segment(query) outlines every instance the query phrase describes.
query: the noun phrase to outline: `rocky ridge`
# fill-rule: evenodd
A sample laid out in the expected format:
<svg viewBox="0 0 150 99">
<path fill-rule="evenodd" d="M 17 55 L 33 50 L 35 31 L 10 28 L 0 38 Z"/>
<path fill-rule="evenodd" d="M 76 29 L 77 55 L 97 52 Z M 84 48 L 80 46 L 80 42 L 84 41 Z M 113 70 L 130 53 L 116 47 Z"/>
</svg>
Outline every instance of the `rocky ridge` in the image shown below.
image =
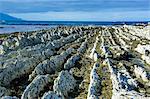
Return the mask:
<svg viewBox="0 0 150 99">
<path fill-rule="evenodd" d="M 66 99 L 70 98 L 83 99 L 102 99 L 100 98 L 109 99 L 126 99 L 130 98 L 139 99 L 150 99 L 150 32 L 150 26 L 131 26 L 125 25 L 123 26 L 79 26 L 62 26 L 53 28 L 48 30 L 44 30 L 31 32 L 24 32 L 15 34 L 11 34 L 4 38 L 0 46 L 0 98 L 5 99 Z"/>
</svg>

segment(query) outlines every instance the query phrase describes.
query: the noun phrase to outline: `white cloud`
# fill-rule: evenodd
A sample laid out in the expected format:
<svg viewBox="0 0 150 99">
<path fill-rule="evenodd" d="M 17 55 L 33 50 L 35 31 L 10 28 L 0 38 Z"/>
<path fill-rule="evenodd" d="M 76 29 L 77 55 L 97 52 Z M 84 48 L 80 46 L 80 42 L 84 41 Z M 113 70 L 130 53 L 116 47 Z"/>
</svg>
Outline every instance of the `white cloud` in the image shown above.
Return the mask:
<svg viewBox="0 0 150 99">
<path fill-rule="evenodd" d="M 37 13 L 13 13 L 9 14 L 26 20 L 33 20 L 50 21 L 144 21 L 149 20 L 150 16 L 150 11 L 132 11 L 112 12 L 111 11 L 107 12 L 83 12 L 77 11 L 79 12 L 53 12 Z"/>
</svg>

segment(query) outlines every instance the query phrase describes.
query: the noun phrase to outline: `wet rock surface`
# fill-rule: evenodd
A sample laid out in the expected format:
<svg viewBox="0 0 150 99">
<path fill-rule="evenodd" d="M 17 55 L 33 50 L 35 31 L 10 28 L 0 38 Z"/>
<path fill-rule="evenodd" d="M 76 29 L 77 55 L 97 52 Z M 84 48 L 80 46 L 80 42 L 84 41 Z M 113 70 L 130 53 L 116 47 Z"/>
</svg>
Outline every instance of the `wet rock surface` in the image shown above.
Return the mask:
<svg viewBox="0 0 150 99">
<path fill-rule="evenodd" d="M 1 43 L 0 48 L 0 98 L 3 99 L 75 99 L 117 99 L 126 99 L 130 98 L 137 99 L 150 99 L 150 26 L 132 26 L 124 25 L 122 26 L 61 26 L 49 29 L 50 30 L 43 30 L 31 32 L 26 32 L 18 33 L 7 35 Z"/>
</svg>

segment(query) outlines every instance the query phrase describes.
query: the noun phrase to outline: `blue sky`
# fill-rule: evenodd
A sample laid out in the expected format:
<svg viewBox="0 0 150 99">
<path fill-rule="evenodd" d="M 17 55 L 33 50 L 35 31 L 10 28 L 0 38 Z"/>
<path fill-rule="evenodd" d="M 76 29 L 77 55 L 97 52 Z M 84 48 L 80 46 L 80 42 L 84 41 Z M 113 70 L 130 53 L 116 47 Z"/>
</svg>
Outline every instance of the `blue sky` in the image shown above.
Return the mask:
<svg viewBox="0 0 150 99">
<path fill-rule="evenodd" d="M 58 21 L 62 20 L 62 21 L 66 20 L 71 21 L 69 20 L 76 21 L 145 21 L 150 20 L 150 0 L 0 0 L 0 12 L 7 13 L 14 16 L 27 20 L 34 20 L 53 21 Z"/>
</svg>

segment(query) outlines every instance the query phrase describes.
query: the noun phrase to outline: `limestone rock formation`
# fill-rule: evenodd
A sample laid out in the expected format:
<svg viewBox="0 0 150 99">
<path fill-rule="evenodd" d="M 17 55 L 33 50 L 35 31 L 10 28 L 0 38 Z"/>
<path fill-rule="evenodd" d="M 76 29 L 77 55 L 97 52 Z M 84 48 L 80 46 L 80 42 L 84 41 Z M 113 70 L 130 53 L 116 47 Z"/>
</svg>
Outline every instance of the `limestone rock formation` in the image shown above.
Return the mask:
<svg viewBox="0 0 150 99">
<path fill-rule="evenodd" d="M 74 49 L 72 48 L 68 48 L 68 49 L 60 54 L 60 55 L 52 57 L 50 60 L 46 60 L 41 63 L 38 65 L 37 66 L 34 70 L 30 76 L 29 80 L 30 79 L 32 79 L 37 75 L 41 75 L 46 74 L 50 73 L 49 74 L 56 71 L 60 71 L 63 67 L 62 64 L 64 63 L 65 59 L 67 59 L 68 56 L 73 52 L 74 52 Z"/>
<path fill-rule="evenodd" d="M 136 65 L 134 65 L 134 72 L 137 78 L 140 78 L 141 77 L 143 81 L 148 82 L 150 78 L 149 77 L 148 73 L 146 72 L 144 68 Z"/>
<path fill-rule="evenodd" d="M 88 91 L 88 95 L 87 98 L 90 99 L 94 99 L 92 98 L 97 99 L 98 99 L 98 95 L 97 95 L 100 91 L 100 78 L 97 73 L 97 68 L 98 70 L 99 64 L 97 63 L 95 63 L 91 72 L 90 77 L 90 83 Z"/>
<path fill-rule="evenodd" d="M 4 48 L 1 44 L 0 47 L 0 55 L 2 55 L 5 51 L 4 52 Z"/>
<path fill-rule="evenodd" d="M 150 45 L 143 45 L 139 44 L 138 43 L 137 48 L 135 48 L 136 51 L 142 54 L 141 58 L 146 61 L 147 64 L 150 64 Z"/>
<path fill-rule="evenodd" d="M 67 61 L 64 65 L 64 69 L 72 69 L 70 68 L 74 67 L 75 63 L 81 59 L 79 58 L 81 58 L 79 54 L 77 54 L 73 56 L 69 59 Z"/>
<path fill-rule="evenodd" d="M 10 93 L 10 90 L 9 90 L 4 87 L 1 87 L 0 85 L 0 97 L 10 95 L 11 91 Z"/>
<path fill-rule="evenodd" d="M 21 97 L 21 99 L 30 99 L 37 98 L 41 91 L 43 91 L 45 86 L 49 83 L 52 83 L 52 79 L 51 79 L 50 75 L 46 74 L 48 75 L 40 75 L 35 78 L 26 88 L 23 93 Z"/>
<path fill-rule="evenodd" d="M 67 71 L 61 71 L 58 77 L 54 82 L 54 87 L 53 85 L 54 92 L 55 92 L 59 95 L 63 96 L 68 97 L 68 92 L 72 92 L 76 86 L 76 81 L 72 75 Z"/>
<path fill-rule="evenodd" d="M 4 96 L 0 99 L 20 99 L 15 96 Z"/>
<path fill-rule="evenodd" d="M 150 25 L 140 26 L 127 25 L 107 26 L 97 26 L 91 25 L 89 26 L 60 26 L 54 27 L 50 29 L 27 32 L 18 32 L 6 35 L 7 36 L 0 41 L 0 99 L 88 99 L 146 99 L 150 99 Z"/>
<path fill-rule="evenodd" d="M 65 98 L 59 95 L 58 95 L 55 93 L 51 91 L 50 91 L 46 93 L 45 93 L 42 98 L 43 99 L 65 99 Z"/>
</svg>

